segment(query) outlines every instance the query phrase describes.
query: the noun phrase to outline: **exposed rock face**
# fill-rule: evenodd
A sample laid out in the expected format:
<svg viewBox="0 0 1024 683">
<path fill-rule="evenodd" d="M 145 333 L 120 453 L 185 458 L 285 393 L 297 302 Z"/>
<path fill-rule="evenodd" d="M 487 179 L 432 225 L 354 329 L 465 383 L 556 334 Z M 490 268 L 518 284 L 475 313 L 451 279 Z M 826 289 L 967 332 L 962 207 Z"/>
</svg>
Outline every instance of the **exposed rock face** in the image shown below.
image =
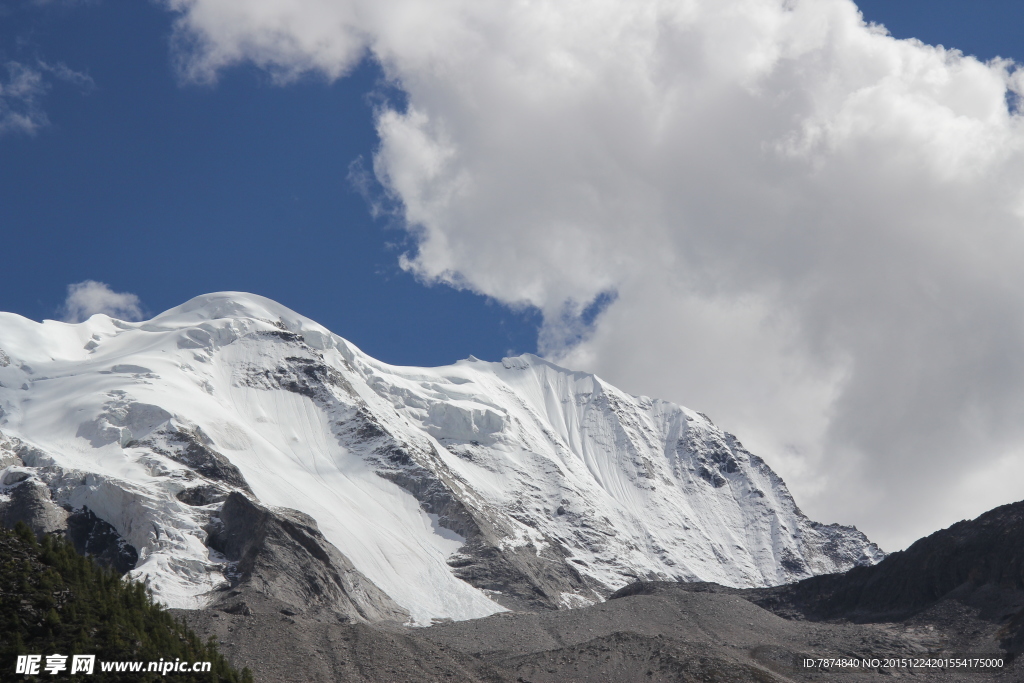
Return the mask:
<svg viewBox="0 0 1024 683">
<path fill-rule="evenodd" d="M 67 527 L 94 553 L 123 568 L 133 561 L 122 549 L 137 550 L 132 576 L 148 579 L 158 598 L 176 607 L 200 607 L 235 591 L 294 604 L 354 619 L 395 619 L 405 610 L 413 623 L 474 618 L 510 609 L 561 609 L 593 604 L 635 579 L 711 581 L 737 587 L 768 586 L 877 562 L 885 555 L 854 528 L 809 521 L 772 468 L 701 414 L 667 402 L 624 393 L 593 375 L 567 370 L 530 354 L 489 364 L 473 358 L 443 368 L 401 368 L 380 363 L 310 320 L 261 297 L 231 293 L 203 296 L 141 324 L 96 317 L 78 325 L 37 323 L 1 313 L 0 341 L 8 360 L 0 369 L 0 435 L 0 477 L 28 475 L 33 483 L 0 489 L 0 503 L 6 514 L 32 517 L 38 529 Z"/>
<path fill-rule="evenodd" d="M 29 478 L 27 473 L 13 473 L 8 479 L 15 485 L 9 489 L 8 500 L 0 504 L 0 515 L 5 528 L 12 528 L 20 521 L 25 522 L 37 535 L 64 531 L 67 525 L 68 513 L 52 501 L 49 489 L 37 481 Z M 19 481 L 20 476 L 25 478 Z"/>
<path fill-rule="evenodd" d="M 190 506 L 201 507 L 215 504 L 223 501 L 227 498 L 228 493 L 225 489 L 215 485 L 201 484 L 200 485 L 184 489 L 178 492 L 175 497 L 180 501 Z"/>
<path fill-rule="evenodd" d="M 212 443 L 200 428 L 179 427 L 175 429 L 159 430 L 146 439 L 139 441 L 134 440 L 126 443 L 126 447 L 144 448 L 186 466 L 193 472 L 208 480 L 221 483 L 229 488 L 235 488 L 251 492 L 249 487 L 240 471 L 223 455 L 212 448 Z"/>
<path fill-rule="evenodd" d="M 121 574 L 125 574 L 134 569 L 138 561 L 138 551 L 118 534 L 113 526 L 98 517 L 87 506 L 69 513 L 66 520 L 66 533 L 79 553 L 93 557 L 98 563 L 112 568 Z"/>
<path fill-rule="evenodd" d="M 254 503 L 236 491 L 228 496 L 212 523 L 208 546 L 222 553 L 232 564 L 232 594 L 220 599 L 220 603 L 244 610 L 243 600 L 236 599 L 236 595 L 254 591 L 276 599 L 310 615 L 338 617 L 345 621 L 407 621 L 410 615 L 365 577 L 319 532 L 315 520 L 296 511 L 279 509 L 272 511 Z"/>
</svg>

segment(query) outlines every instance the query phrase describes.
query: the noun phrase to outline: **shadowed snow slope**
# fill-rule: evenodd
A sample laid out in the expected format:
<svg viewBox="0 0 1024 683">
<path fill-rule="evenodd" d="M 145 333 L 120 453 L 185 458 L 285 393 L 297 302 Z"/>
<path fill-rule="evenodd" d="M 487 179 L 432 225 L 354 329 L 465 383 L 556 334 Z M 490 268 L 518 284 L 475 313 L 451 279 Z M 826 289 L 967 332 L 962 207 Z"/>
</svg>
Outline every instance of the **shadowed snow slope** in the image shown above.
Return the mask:
<svg viewBox="0 0 1024 683">
<path fill-rule="evenodd" d="M 200 296 L 147 322 L 125 323 L 99 314 L 82 323 L 37 322 L 0 313 L 0 506 L 11 506 L 17 486 L 46 484 L 53 507 L 91 511 L 139 551 L 134 574 L 148 577 L 157 596 L 173 606 L 200 606 L 241 580 L 236 563 L 207 546 L 227 496 L 236 491 L 270 510 L 294 509 L 306 515 L 358 573 L 423 625 L 436 618 L 468 619 L 511 608 L 562 608 L 593 603 L 637 578 L 713 581 L 736 587 L 773 585 L 880 561 L 881 551 L 854 528 L 819 524 L 804 518 L 777 474 L 700 414 L 670 403 L 625 394 L 593 375 L 571 372 L 530 354 L 493 363 L 470 359 L 442 368 L 405 368 L 381 364 L 321 326 L 270 300 L 240 292 Z"/>
</svg>

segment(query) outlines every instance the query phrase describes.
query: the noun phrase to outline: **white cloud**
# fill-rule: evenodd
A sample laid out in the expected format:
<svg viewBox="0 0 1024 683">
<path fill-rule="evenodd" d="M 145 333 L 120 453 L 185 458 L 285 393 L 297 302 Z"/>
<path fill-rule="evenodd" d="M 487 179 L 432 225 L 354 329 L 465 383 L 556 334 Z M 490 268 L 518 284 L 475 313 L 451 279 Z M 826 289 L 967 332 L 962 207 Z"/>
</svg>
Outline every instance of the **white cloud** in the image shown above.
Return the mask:
<svg viewBox="0 0 1024 683">
<path fill-rule="evenodd" d="M 74 323 L 81 322 L 96 314 L 103 314 L 120 320 L 135 321 L 142 319 L 141 301 L 137 295 L 129 293 L 115 292 L 105 283 L 89 280 L 67 286 L 68 294 L 62 309 L 63 321 Z"/>
<path fill-rule="evenodd" d="M 1024 482 L 984 487 L 976 476 L 1019 461 L 1024 441 L 1024 268 L 1024 120 L 1006 105 L 1024 93 L 1024 75 L 1007 61 L 979 62 L 958 52 L 889 37 L 881 27 L 866 25 L 850 0 L 604 0 L 540 2 L 369 0 L 168 0 L 177 11 L 183 70 L 194 79 L 209 80 L 223 67 L 252 60 L 286 81 L 308 72 L 339 78 L 368 50 L 408 97 L 408 109 L 380 108 L 377 121 L 381 144 L 373 165 L 378 179 L 399 202 L 419 248 L 403 264 L 424 279 L 452 282 L 510 304 L 537 306 L 545 313 L 547 353 L 599 373 L 628 390 L 678 400 L 711 415 L 778 466 L 807 512 L 826 521 L 854 522 L 891 550 L 954 520 L 1024 496 Z M 617 294 L 581 342 L 571 315 L 608 291 Z"/>
</svg>

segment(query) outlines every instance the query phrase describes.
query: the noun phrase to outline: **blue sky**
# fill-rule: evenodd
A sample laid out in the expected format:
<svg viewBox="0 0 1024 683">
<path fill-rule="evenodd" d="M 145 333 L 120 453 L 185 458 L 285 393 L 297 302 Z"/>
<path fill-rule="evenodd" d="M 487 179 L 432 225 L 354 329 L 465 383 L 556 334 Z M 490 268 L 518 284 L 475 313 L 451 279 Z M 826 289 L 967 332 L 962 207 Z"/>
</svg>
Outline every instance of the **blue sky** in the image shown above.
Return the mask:
<svg viewBox="0 0 1024 683">
<path fill-rule="evenodd" d="M 90 279 L 139 295 L 145 311 L 152 315 L 206 292 L 228 290 L 249 291 L 275 299 L 324 324 L 380 359 L 400 364 L 441 365 L 472 354 L 491 358 L 536 349 L 536 316 L 528 312 L 515 313 L 480 296 L 443 286 L 424 287 L 397 266 L 399 253 L 410 248 L 408 237 L 385 217 L 375 220 L 349 178 L 351 164 L 361 160 L 368 167 L 377 142 L 371 115 L 371 93 L 388 94 L 376 65 L 369 59 L 350 76 L 332 83 L 315 76 L 285 87 L 275 86 L 263 72 L 247 66 L 229 70 L 216 86 L 181 85 L 172 68 L 170 50 L 171 14 L 152 3 L 105 0 L 74 4 L 10 3 L 0 26 L 0 59 L 64 65 L 93 79 L 91 87 L 54 79 L 38 102 L 50 123 L 33 134 L 9 133 L 0 137 L 0 227 L 7 259 L 0 275 L 0 309 L 35 319 L 57 318 L 69 284 Z"/>
<path fill-rule="evenodd" d="M 209 291 L 244 290 L 270 297 L 312 318 L 385 362 L 427 366 L 538 350 L 570 367 L 593 371 L 628 391 L 671 399 L 707 413 L 780 470 L 806 511 L 819 520 L 856 523 L 889 550 L 940 526 L 1024 496 L 1024 411 L 1023 312 L 1024 128 L 1005 105 L 1024 92 L 1024 72 L 985 63 L 997 56 L 1024 61 L 1024 2 L 862 0 L 865 19 L 885 25 L 893 36 L 958 49 L 983 61 L 877 37 L 858 23 L 848 0 L 699 0 L 700 14 L 674 16 L 680 4 L 644 0 L 592 0 L 581 15 L 565 0 L 543 14 L 522 3 L 450 2 L 434 13 L 406 0 L 311 2 L 276 0 L 41 0 L 0 3 L 0 307 L 36 320 L 61 317 L 69 285 L 92 279 L 137 297 L 150 315 Z M 657 7 L 656 23 L 636 7 Z M 387 195 L 389 212 L 370 210 Z"/>
</svg>

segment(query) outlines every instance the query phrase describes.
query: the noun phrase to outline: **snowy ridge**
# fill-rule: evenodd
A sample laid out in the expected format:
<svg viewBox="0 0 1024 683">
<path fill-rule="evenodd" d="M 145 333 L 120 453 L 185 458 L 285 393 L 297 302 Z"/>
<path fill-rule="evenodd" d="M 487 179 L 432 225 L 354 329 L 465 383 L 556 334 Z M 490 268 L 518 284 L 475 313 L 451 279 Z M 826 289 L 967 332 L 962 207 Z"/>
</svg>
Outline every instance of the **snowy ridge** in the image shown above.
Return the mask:
<svg viewBox="0 0 1024 683">
<path fill-rule="evenodd" d="M 139 551 L 136 575 L 147 576 L 159 598 L 174 606 L 199 606 L 232 580 L 226 560 L 205 543 L 227 491 L 239 491 L 270 508 L 292 508 L 313 517 L 324 537 L 420 624 L 439 618 L 467 619 L 499 611 L 523 595 L 549 606 L 572 607 L 593 602 L 636 578 L 706 580 L 733 586 L 767 586 L 881 560 L 882 552 L 853 528 L 815 524 L 802 515 L 778 475 L 700 414 L 664 401 L 628 395 L 590 374 L 571 372 L 530 354 L 493 363 L 471 359 L 442 368 L 404 368 L 380 363 L 324 328 L 272 301 L 250 294 L 222 293 L 200 296 L 145 323 L 125 323 L 99 315 L 77 325 L 0 314 L 0 505 L 10 489 L 28 478 L 45 484 L 55 502 L 69 509 L 89 508 Z"/>
</svg>

